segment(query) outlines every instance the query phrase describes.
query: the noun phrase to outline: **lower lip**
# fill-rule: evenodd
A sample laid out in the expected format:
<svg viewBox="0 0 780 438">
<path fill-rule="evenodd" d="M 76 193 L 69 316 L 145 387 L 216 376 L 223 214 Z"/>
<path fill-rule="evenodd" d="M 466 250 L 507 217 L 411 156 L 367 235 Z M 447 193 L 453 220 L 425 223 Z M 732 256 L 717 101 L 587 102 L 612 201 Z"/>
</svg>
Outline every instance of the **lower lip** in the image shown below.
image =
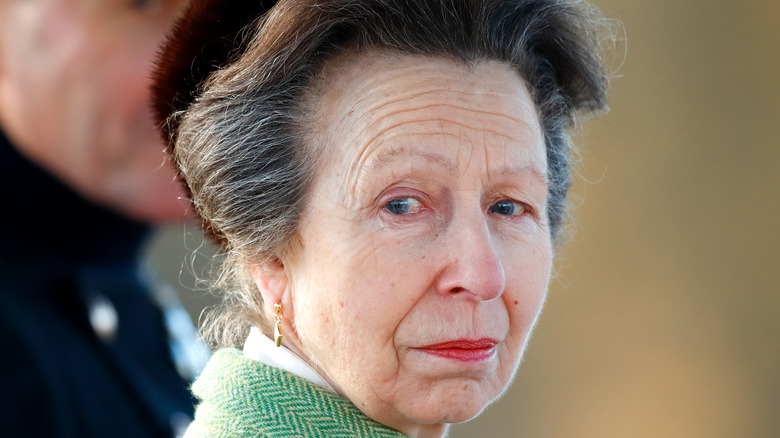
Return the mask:
<svg viewBox="0 0 780 438">
<path fill-rule="evenodd" d="M 496 341 L 487 339 L 475 341 L 458 341 L 450 342 L 423 347 L 418 349 L 428 354 L 448 359 L 456 360 L 464 362 L 480 362 L 488 360 L 495 354 Z"/>
</svg>

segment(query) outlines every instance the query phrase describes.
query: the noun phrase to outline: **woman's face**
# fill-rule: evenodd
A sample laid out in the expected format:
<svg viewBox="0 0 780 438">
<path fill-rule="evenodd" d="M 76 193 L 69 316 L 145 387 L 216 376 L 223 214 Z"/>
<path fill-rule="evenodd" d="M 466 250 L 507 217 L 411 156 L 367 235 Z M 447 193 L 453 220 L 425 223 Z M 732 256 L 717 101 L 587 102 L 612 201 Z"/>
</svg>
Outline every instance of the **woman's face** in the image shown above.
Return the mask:
<svg viewBox="0 0 780 438">
<path fill-rule="evenodd" d="M 553 252 L 546 214 L 547 195 L 545 147 L 536 109 L 521 77 L 501 63 L 484 63 L 472 68 L 444 60 L 418 57 L 361 56 L 346 66 L 330 68 L 325 77 L 333 78 L 323 90 L 311 141 L 326 152 L 315 179 L 297 244 L 284 266 L 290 283 L 283 298 L 286 319 L 296 330 L 286 341 L 324 374 L 334 387 L 374 419 L 412 435 L 438 434 L 445 423 L 462 422 L 477 415 L 509 386 L 546 295 Z"/>
</svg>

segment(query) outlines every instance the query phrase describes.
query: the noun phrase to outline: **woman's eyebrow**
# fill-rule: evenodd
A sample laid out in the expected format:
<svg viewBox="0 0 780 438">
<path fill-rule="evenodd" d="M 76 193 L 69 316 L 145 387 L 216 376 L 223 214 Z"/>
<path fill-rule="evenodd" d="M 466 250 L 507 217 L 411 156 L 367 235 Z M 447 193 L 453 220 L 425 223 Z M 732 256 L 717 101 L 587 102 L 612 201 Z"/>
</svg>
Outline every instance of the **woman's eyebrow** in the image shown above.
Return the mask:
<svg viewBox="0 0 780 438">
<path fill-rule="evenodd" d="M 372 171 L 380 169 L 395 162 L 410 158 L 419 157 L 432 164 L 435 164 L 448 170 L 454 172 L 458 170 L 457 162 L 442 154 L 429 151 L 392 149 L 384 152 L 378 155 L 368 163 L 365 169 L 367 171 Z M 496 174 L 520 177 L 529 177 L 544 185 L 549 185 L 549 173 L 530 163 L 520 166 L 503 166 L 495 170 Z"/>
<path fill-rule="evenodd" d="M 506 167 L 498 169 L 498 174 L 513 177 L 529 178 L 534 181 L 545 186 L 549 186 L 550 180 L 549 173 L 541 170 L 536 166 L 532 164 L 529 164 L 518 167 Z"/>
<path fill-rule="evenodd" d="M 450 171 L 457 171 L 458 167 L 456 162 L 445 155 L 429 151 L 397 149 L 392 149 L 381 153 L 371 160 L 365 168 L 367 172 L 368 170 L 374 171 L 398 161 L 417 157 Z"/>
</svg>

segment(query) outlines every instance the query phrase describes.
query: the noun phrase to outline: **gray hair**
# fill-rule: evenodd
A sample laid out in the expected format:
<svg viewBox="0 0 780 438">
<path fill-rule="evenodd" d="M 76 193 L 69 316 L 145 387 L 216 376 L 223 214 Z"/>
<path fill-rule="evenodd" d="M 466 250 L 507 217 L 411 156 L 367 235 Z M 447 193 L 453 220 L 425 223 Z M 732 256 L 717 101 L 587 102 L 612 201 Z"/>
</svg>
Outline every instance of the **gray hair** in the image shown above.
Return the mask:
<svg viewBox="0 0 780 438">
<path fill-rule="evenodd" d="M 244 29 L 248 43 L 245 50 L 224 68 L 212 73 L 198 97 L 186 110 L 171 115 L 178 127 L 172 156 L 192 194 L 192 202 L 211 233 L 223 244 L 226 256 L 220 281 L 226 292 L 224 307 L 211 314 L 206 332 L 212 343 L 223 346 L 240 344 L 250 325 L 264 326 L 262 301 L 247 266 L 282 259 L 294 240 L 321 155 L 306 139 L 312 123 L 307 116 L 314 83 L 320 79 L 324 64 L 338 55 L 375 51 L 451 59 L 467 66 L 494 60 L 511 66 L 524 78 L 535 101 L 545 137 L 549 178 L 548 217 L 553 240 L 559 240 L 566 215 L 566 199 L 571 181 L 570 166 L 572 146 L 567 130 L 575 124 L 577 115 L 605 109 L 607 77 L 599 51 L 605 22 L 594 8 L 583 2 L 546 0 L 283 0 Z"/>
</svg>

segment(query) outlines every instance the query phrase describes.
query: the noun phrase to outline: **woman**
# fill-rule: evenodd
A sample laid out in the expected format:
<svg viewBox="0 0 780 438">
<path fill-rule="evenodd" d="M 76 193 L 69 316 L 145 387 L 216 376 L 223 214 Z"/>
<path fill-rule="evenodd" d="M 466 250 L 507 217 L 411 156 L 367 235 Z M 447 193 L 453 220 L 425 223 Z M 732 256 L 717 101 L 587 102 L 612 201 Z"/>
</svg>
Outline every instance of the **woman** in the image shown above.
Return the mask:
<svg viewBox="0 0 780 438">
<path fill-rule="evenodd" d="M 448 424 L 472 419 L 508 387 L 545 298 L 553 256 L 553 242 L 560 235 L 569 180 L 569 138 L 565 132 L 578 112 L 604 108 L 606 81 L 598 52 L 596 13 L 585 5 L 553 0 L 415 0 L 280 0 L 275 5 L 220 1 L 195 3 L 164 51 L 157 80 L 156 103 L 176 163 L 192 195 L 192 202 L 208 229 L 228 254 L 223 279 L 231 284 L 228 303 L 210 323 L 212 336 L 221 347 L 192 389 L 201 402 L 187 436 L 443 436 Z"/>
</svg>

